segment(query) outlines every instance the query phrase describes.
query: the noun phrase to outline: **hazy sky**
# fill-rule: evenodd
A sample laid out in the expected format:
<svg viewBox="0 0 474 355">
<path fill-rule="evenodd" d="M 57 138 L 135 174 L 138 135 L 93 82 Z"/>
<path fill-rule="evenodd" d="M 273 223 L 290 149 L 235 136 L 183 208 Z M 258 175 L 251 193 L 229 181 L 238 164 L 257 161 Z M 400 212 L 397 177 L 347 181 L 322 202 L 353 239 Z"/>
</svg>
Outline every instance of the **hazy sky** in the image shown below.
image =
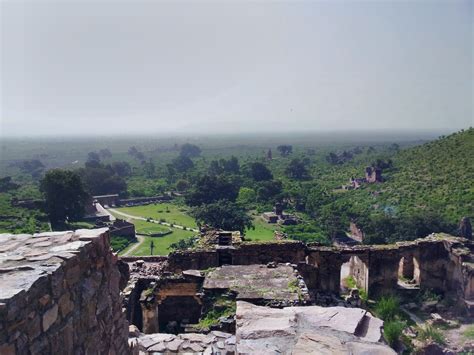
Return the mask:
<svg viewBox="0 0 474 355">
<path fill-rule="evenodd" d="M 149 1 L 45 1 L 1 0 L 1 98 L 0 135 L 23 135 L 101 133 L 217 132 L 334 130 L 339 129 L 458 129 L 473 125 L 473 1 L 304 1 Z"/>
</svg>

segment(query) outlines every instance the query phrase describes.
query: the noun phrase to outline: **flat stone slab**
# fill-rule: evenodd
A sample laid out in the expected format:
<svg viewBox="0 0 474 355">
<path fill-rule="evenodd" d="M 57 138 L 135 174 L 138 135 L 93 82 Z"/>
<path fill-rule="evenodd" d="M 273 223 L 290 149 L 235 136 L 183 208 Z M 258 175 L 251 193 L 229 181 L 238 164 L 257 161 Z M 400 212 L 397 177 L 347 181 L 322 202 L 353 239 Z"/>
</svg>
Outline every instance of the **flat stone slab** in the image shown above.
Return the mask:
<svg viewBox="0 0 474 355">
<path fill-rule="evenodd" d="M 107 231 L 107 227 L 102 229 L 70 231 L 60 232 L 48 232 L 31 235 L 27 234 L 20 234 L 16 235 L 8 234 L 0 234 L 0 302 L 5 301 L 24 291 L 28 291 L 35 282 L 58 269 L 63 261 L 71 257 L 94 239 L 99 237 Z M 87 241 L 81 239 L 88 237 Z"/>
<path fill-rule="evenodd" d="M 202 286 L 206 289 L 228 289 L 238 293 L 237 299 L 243 299 L 248 300 L 257 299 L 298 301 L 299 297 L 298 289 L 299 281 L 292 266 L 284 265 L 279 265 L 273 268 L 269 268 L 265 265 L 225 265 L 214 270 L 208 273 Z"/>
<path fill-rule="evenodd" d="M 289 307 L 278 309 L 259 306 L 238 300 L 236 316 L 236 353 L 323 354 L 396 354 L 393 350 L 387 346 L 378 342 L 381 338 L 383 322 L 366 311 L 359 308 L 329 307 L 312 306 L 302 307 Z"/>
</svg>

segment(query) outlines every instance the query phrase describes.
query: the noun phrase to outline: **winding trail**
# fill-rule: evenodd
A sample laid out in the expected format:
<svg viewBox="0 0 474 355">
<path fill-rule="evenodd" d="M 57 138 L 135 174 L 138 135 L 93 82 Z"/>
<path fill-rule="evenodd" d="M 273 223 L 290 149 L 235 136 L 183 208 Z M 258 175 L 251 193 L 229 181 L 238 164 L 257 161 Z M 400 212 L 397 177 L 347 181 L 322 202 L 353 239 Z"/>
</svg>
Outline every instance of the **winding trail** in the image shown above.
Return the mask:
<svg viewBox="0 0 474 355">
<path fill-rule="evenodd" d="M 112 208 L 108 208 L 109 211 L 128 218 L 146 221 L 170 227 L 185 230 L 183 229 L 189 230 L 193 232 L 199 232 L 199 230 L 194 228 L 188 228 L 180 225 L 172 224 L 174 225 L 169 224 L 171 223 L 158 221 L 150 218 L 146 218 L 141 216 L 136 216 L 125 213 Z"/>
<path fill-rule="evenodd" d="M 138 240 L 138 242 L 134 243 L 126 252 L 120 255 L 121 256 L 128 256 L 134 252 L 145 240 L 145 236 L 141 235 L 136 235 L 136 237 Z"/>
</svg>

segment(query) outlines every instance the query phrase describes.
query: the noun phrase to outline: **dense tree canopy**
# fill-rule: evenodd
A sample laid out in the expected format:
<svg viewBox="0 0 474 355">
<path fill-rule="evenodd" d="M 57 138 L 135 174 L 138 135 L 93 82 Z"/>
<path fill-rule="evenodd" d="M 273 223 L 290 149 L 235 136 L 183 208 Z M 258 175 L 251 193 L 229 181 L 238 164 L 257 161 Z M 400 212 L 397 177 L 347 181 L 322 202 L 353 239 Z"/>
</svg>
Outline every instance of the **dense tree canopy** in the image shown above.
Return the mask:
<svg viewBox="0 0 474 355">
<path fill-rule="evenodd" d="M 84 215 L 86 202 L 88 199 L 88 195 L 85 190 L 80 177 L 76 172 L 65 170 L 56 169 L 54 170 L 49 170 L 41 181 L 40 187 L 45 199 L 45 208 L 52 224 L 68 221 L 75 221 L 79 219 Z"/>
<path fill-rule="evenodd" d="M 249 229 L 253 227 L 252 220 L 241 206 L 227 200 L 219 200 L 219 201 L 201 206 L 193 210 L 193 215 L 201 225 L 205 224 L 215 228 L 231 231 L 237 230 L 244 234 L 245 229 Z"/>
<path fill-rule="evenodd" d="M 215 176 L 205 175 L 198 180 L 191 190 L 186 196 L 186 203 L 191 206 L 199 206 L 204 204 L 208 204 L 216 202 L 220 200 L 227 200 L 233 202 L 236 200 L 239 192 L 240 186 L 230 179 L 225 176 Z"/>
<path fill-rule="evenodd" d="M 119 176 L 123 177 L 127 177 L 131 176 L 132 172 L 132 170 L 130 164 L 126 162 L 113 162 L 111 166 L 112 170 Z"/>
<path fill-rule="evenodd" d="M 218 175 L 226 173 L 227 174 L 239 174 L 240 170 L 240 166 L 237 158 L 233 156 L 228 160 L 224 159 L 216 160 L 212 160 L 209 166 L 208 171 L 210 175 Z"/>
<path fill-rule="evenodd" d="M 300 180 L 307 179 L 311 176 L 309 176 L 309 171 L 307 168 L 305 163 L 301 160 L 297 158 L 296 158 L 291 160 L 291 161 L 285 170 L 286 175 L 290 178 L 293 179 Z"/>
<path fill-rule="evenodd" d="M 286 157 L 292 153 L 293 149 L 294 148 L 290 145 L 279 145 L 277 148 L 277 149 L 282 157 Z"/>
<path fill-rule="evenodd" d="M 125 194 L 127 190 L 127 183 L 122 177 L 115 173 L 114 169 L 110 166 L 105 166 L 95 161 L 93 166 L 87 162 L 85 168 L 79 169 L 78 172 L 83 182 L 86 189 L 91 195 L 120 194 Z"/>
<path fill-rule="evenodd" d="M 188 156 L 184 155 L 179 155 L 177 158 L 173 159 L 172 164 L 172 168 L 176 171 L 180 173 L 186 172 L 194 167 L 194 163 L 193 162 Z"/>
<path fill-rule="evenodd" d="M 250 164 L 250 170 L 249 172 L 251 177 L 256 181 L 267 181 L 273 179 L 273 175 L 272 173 L 265 164 L 258 162 L 254 162 Z"/>
<path fill-rule="evenodd" d="M 185 157 L 192 158 L 197 157 L 201 154 L 201 150 L 198 146 L 188 143 L 182 145 L 180 151 L 180 155 Z"/>
<path fill-rule="evenodd" d="M 18 189 L 20 185 L 13 182 L 11 176 L 6 176 L 8 177 L 0 178 L 0 193 L 9 191 L 10 190 Z"/>
</svg>

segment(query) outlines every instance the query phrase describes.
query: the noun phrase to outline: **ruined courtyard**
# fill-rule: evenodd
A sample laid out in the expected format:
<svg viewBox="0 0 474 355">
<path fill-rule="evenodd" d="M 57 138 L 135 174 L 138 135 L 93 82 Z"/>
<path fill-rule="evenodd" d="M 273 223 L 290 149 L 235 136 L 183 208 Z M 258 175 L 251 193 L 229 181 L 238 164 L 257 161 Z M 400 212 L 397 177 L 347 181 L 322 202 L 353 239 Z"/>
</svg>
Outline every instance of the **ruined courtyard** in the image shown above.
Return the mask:
<svg viewBox="0 0 474 355">
<path fill-rule="evenodd" d="M 1 235 L 0 268 L 1 295 L 0 300 L 0 354 L 96 353 L 137 354 L 167 353 L 244 354 L 248 353 L 289 354 L 314 353 L 362 353 L 393 354 L 393 350 L 384 343 L 382 337 L 383 321 L 366 309 L 371 300 L 388 293 L 397 294 L 408 309 L 419 293 L 433 290 L 454 302 L 448 310 L 442 301 L 422 304 L 428 311 L 438 314 L 451 314 L 455 308 L 466 319 L 472 319 L 474 307 L 474 244 L 466 239 L 438 234 L 414 241 L 381 246 L 332 247 L 308 246 L 292 240 L 261 244 L 244 242 L 233 245 L 216 245 L 202 249 L 175 252 L 166 257 L 117 257 L 110 250 L 108 229 L 22 235 Z M 355 285 L 346 285 L 350 278 Z"/>
</svg>

